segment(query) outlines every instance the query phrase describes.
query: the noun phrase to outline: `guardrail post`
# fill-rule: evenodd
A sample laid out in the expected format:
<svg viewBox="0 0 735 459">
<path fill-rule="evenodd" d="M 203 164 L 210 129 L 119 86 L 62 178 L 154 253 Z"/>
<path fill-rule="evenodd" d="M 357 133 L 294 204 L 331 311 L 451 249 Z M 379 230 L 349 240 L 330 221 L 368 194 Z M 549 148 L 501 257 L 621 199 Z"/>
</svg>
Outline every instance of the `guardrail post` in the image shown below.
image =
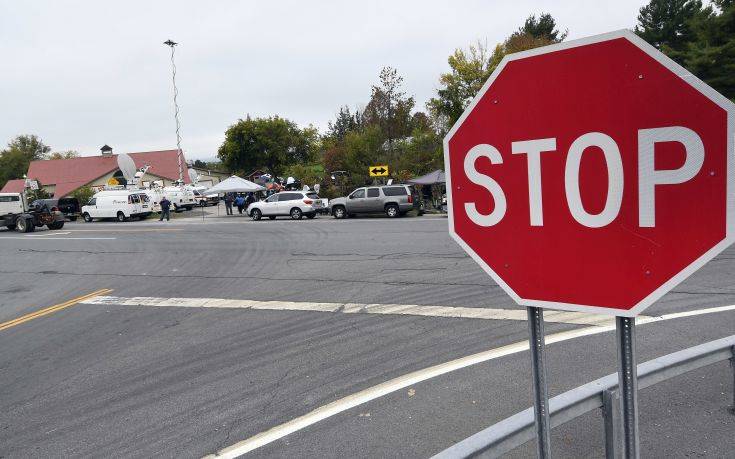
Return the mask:
<svg viewBox="0 0 735 459">
<path fill-rule="evenodd" d="M 735 346 L 731 346 L 731 352 L 732 356 L 730 359 L 731 367 L 733 371 L 733 404 L 731 408 L 731 412 L 735 415 Z"/>
<path fill-rule="evenodd" d="M 533 370 L 534 410 L 537 439 L 537 454 L 539 459 L 546 459 L 551 457 L 550 440 L 550 427 L 548 405 L 548 398 L 544 350 L 545 346 L 545 340 L 543 314 L 542 308 L 534 307 L 527 307 L 527 311 L 529 327 L 529 336 L 530 352 Z"/>
<path fill-rule="evenodd" d="M 607 389 L 602 392 L 603 403 L 602 410 L 604 425 L 605 453 L 606 459 L 617 459 L 618 424 L 619 420 L 615 406 L 616 400 L 616 395 L 614 391 Z"/>
<path fill-rule="evenodd" d="M 621 405 L 623 457 L 627 459 L 639 459 L 638 412 L 638 391 L 636 354 L 635 347 L 635 318 L 617 316 L 616 321 L 616 330 L 618 361 L 618 374 Z"/>
</svg>

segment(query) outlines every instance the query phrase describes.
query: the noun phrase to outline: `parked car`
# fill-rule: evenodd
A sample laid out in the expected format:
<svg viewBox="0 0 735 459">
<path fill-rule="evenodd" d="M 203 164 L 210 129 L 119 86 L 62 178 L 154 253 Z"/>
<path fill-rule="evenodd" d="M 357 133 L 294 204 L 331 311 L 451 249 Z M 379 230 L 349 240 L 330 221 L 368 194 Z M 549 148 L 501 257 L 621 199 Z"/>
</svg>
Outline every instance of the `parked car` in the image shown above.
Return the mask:
<svg viewBox="0 0 735 459">
<path fill-rule="evenodd" d="M 384 185 L 358 188 L 346 197 L 335 198 L 330 201 L 330 214 L 339 219 L 360 214 L 367 214 L 384 213 L 389 217 L 393 218 L 404 215 L 418 206 L 418 200 L 413 194 L 412 186 L 406 185 Z"/>
<path fill-rule="evenodd" d="M 40 199 L 35 201 L 30 205 L 35 206 L 47 206 L 49 210 L 56 210 L 62 213 L 64 217 L 71 221 L 76 221 L 80 214 L 80 204 L 78 199 L 71 197 L 65 197 L 67 198 L 53 199 Z"/>
<path fill-rule="evenodd" d="M 149 197 L 144 190 L 124 190 L 115 190 L 101 191 L 95 194 L 86 205 L 82 207 L 82 216 L 85 222 L 91 222 L 95 219 L 114 218 L 121 222 L 125 221 L 130 218 L 146 218 L 152 214 L 153 210 L 153 206 Z"/>
<path fill-rule="evenodd" d="M 205 195 L 204 192 L 206 192 L 206 188 L 202 187 L 192 188 L 195 196 L 195 200 L 199 206 L 203 207 L 210 206 L 215 206 L 219 204 L 220 199 L 218 195 Z"/>
<path fill-rule="evenodd" d="M 314 218 L 319 210 L 325 207 L 324 202 L 314 191 L 285 191 L 274 194 L 262 201 L 257 201 L 249 205 L 246 211 L 249 216 L 254 220 L 260 220 L 264 215 L 272 220 L 279 216 L 289 216 L 293 219 L 297 220 L 305 216 L 310 219 Z"/>
<path fill-rule="evenodd" d="M 24 193 L 0 193 L 0 225 L 7 227 L 10 230 L 16 230 L 24 233 L 33 232 L 37 227 L 41 227 L 45 225 L 51 230 L 55 230 L 62 229 L 64 225 L 64 216 L 57 210 L 53 210 L 42 203 L 28 206 Z"/>
</svg>

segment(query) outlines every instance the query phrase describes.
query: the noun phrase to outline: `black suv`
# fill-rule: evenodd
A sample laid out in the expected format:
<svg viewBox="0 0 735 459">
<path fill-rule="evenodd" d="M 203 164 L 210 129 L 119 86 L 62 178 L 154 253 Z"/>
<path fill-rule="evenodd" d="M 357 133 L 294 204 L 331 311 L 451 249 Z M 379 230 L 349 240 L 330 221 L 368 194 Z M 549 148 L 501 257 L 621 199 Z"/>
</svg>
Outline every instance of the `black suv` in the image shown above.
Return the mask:
<svg viewBox="0 0 735 459">
<path fill-rule="evenodd" d="M 46 207 L 50 211 L 58 210 L 60 212 L 70 221 L 76 221 L 79 217 L 81 208 L 78 199 L 71 197 L 65 197 L 67 198 L 53 199 L 41 199 L 33 201 L 32 206 L 37 207 Z"/>
</svg>

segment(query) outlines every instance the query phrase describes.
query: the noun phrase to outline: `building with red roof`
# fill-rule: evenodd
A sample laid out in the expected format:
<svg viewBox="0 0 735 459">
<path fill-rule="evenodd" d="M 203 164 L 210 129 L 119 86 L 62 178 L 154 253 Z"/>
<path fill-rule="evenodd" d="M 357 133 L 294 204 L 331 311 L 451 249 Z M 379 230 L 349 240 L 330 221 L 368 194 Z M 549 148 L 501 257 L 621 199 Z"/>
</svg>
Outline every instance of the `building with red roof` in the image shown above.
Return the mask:
<svg viewBox="0 0 735 459">
<path fill-rule="evenodd" d="M 25 184 L 25 179 L 13 179 L 6 182 L 6 183 L 0 191 L 0 193 L 19 193 L 23 192 Z"/>
<path fill-rule="evenodd" d="M 100 156 L 79 157 L 67 159 L 47 160 L 40 160 L 31 162 L 27 175 L 29 179 L 38 180 L 44 189 L 56 199 L 69 195 L 75 190 L 83 186 L 89 186 L 95 190 L 102 189 L 105 185 L 117 183 L 123 184 L 125 180 L 118 166 L 116 155 L 112 154 L 112 149 L 105 145 Z M 138 169 L 148 165 L 150 167 L 141 181 L 144 187 L 154 183 L 164 186 L 168 186 L 179 179 L 179 172 L 177 150 L 157 151 L 128 153 Z M 187 166 L 182 154 L 183 179 L 185 183 L 191 183 L 187 172 Z M 19 180 L 20 186 L 22 192 L 23 180 Z"/>
</svg>

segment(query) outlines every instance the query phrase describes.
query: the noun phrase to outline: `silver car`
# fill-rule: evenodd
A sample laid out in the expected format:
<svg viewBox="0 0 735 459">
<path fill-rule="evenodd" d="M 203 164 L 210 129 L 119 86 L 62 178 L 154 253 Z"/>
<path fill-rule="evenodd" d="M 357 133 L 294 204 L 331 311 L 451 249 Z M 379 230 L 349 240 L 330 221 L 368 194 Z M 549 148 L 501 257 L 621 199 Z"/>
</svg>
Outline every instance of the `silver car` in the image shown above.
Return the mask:
<svg viewBox="0 0 735 459">
<path fill-rule="evenodd" d="M 335 198 L 329 202 L 330 213 L 336 218 L 340 219 L 358 214 L 384 213 L 389 217 L 394 218 L 405 214 L 414 208 L 416 201 L 412 193 L 411 187 L 407 185 L 386 185 L 384 186 L 372 186 L 355 189 L 348 197 Z"/>
</svg>

